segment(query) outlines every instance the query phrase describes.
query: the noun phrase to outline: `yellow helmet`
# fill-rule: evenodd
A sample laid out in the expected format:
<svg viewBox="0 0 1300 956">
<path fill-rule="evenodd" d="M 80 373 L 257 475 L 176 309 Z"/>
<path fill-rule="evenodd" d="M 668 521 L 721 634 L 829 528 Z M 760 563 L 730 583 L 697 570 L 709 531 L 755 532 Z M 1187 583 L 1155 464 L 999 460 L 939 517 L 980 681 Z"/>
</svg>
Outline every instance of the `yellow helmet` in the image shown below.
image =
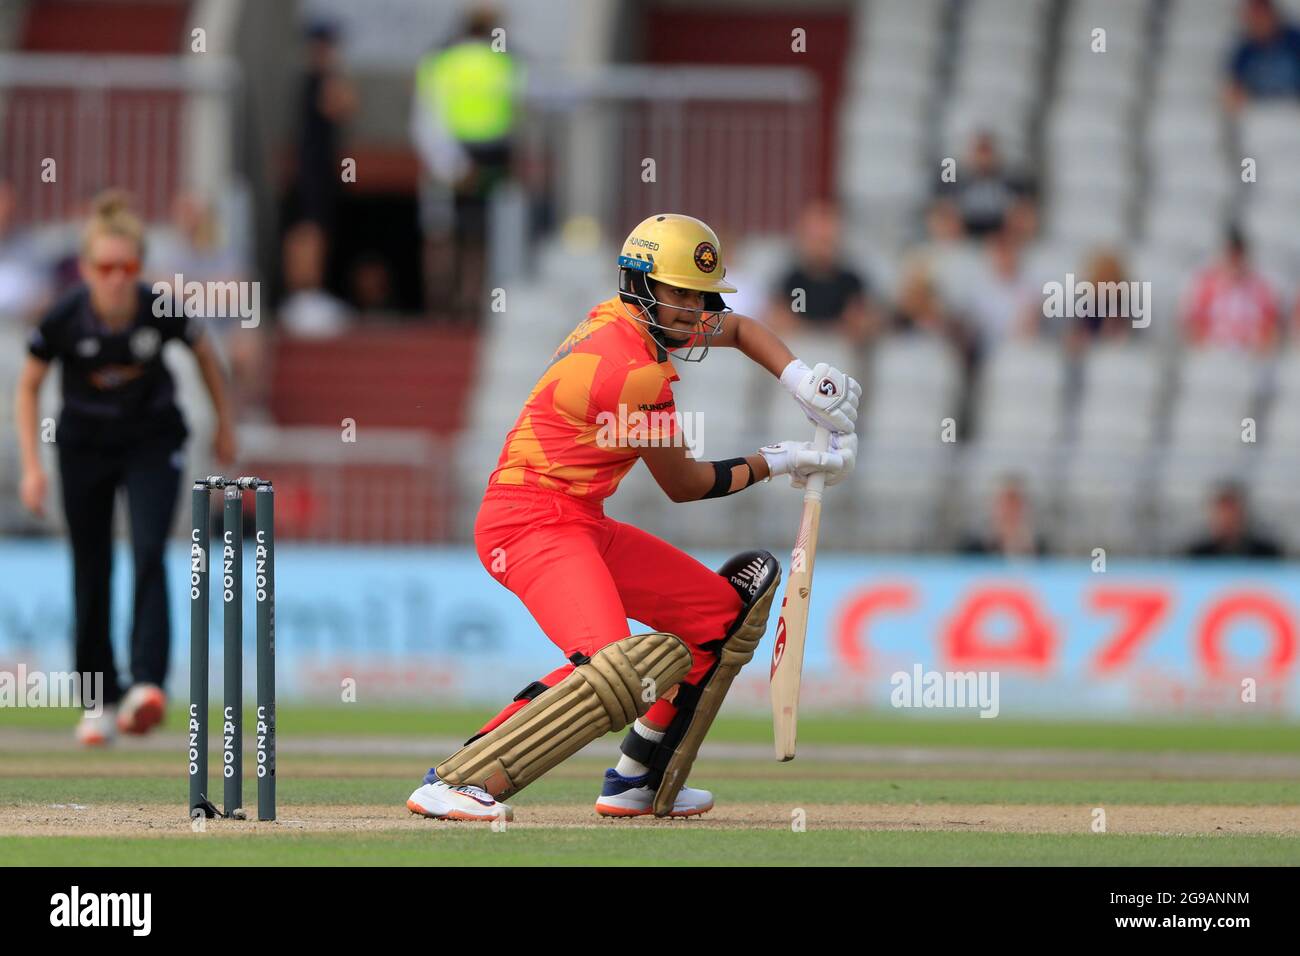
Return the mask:
<svg viewBox="0 0 1300 956">
<path fill-rule="evenodd" d="M 618 257 L 620 298 L 635 309 L 635 318 L 649 329 L 651 335 L 664 350 L 673 350 L 677 358 L 688 361 L 700 361 L 708 353 L 710 341 L 722 330 L 724 317 L 729 311 L 720 294 L 738 291 L 726 279 L 720 242 L 711 228 L 699 219 L 679 214 L 659 214 L 645 219 L 629 234 Z M 660 304 L 650 280 L 678 288 L 704 293 L 703 309 L 686 309 L 673 305 L 677 312 L 696 312 L 697 326 L 693 331 L 660 323 L 658 313 Z"/>
<path fill-rule="evenodd" d="M 625 241 L 618 262 L 621 269 L 629 269 L 660 282 L 680 288 L 713 293 L 733 293 L 738 290 L 726 280 L 721 244 L 712 229 L 700 220 L 682 214 L 659 214 L 647 218 L 634 228 Z"/>
</svg>

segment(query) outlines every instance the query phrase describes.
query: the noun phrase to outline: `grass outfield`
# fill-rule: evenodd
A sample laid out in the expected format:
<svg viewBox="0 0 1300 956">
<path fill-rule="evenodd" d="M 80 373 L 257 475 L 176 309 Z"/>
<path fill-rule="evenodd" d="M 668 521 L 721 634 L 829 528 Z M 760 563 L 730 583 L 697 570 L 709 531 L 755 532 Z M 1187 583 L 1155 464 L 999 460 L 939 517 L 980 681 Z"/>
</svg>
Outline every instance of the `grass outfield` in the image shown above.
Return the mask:
<svg viewBox="0 0 1300 956">
<path fill-rule="evenodd" d="M 1300 754 L 1300 729 L 1298 725 L 1265 720 L 1227 720 L 1172 722 L 1104 722 L 963 718 L 912 716 L 868 712 L 845 715 L 801 714 L 799 724 L 800 744 L 826 745 L 1072 749 L 1129 752 L 1181 751 L 1189 753 Z M 319 706 L 281 706 L 276 714 L 280 736 L 378 736 L 403 738 L 468 736 L 496 712 L 491 709 L 434 710 L 405 707 L 382 708 L 340 704 Z M 721 743 L 772 743 L 772 728 L 770 716 L 723 716 L 716 721 L 708 739 Z M 68 710 L 10 709 L 5 711 L 3 728 L 49 729 L 70 728 L 76 719 Z M 179 732 L 184 728 L 184 710 L 172 707 L 166 726 Z M 219 727 L 219 709 L 212 708 L 209 726 Z M 251 708 L 243 720 L 246 731 L 255 725 Z"/>
<path fill-rule="evenodd" d="M 456 738 L 485 719 L 486 712 L 291 706 L 279 714 L 279 818 L 276 824 L 213 820 L 204 833 L 192 833 L 186 818 L 182 722 L 174 712 L 162 737 L 89 753 L 67 745 L 73 716 L 66 712 L 8 710 L 0 730 L 0 865 L 684 865 L 1136 865 L 1175 866 L 1300 865 L 1300 786 L 1295 779 L 1300 736 L 1293 727 L 1261 722 L 1110 724 L 900 718 L 892 715 L 812 716 L 801 722 L 801 743 L 849 748 L 780 765 L 753 747 L 723 748 L 699 761 L 691 780 L 716 792 L 717 809 L 693 820 L 602 821 L 591 810 L 606 760 L 590 754 L 574 758 L 512 800 L 516 820 L 497 833 L 490 826 L 421 820 L 404 811 L 404 799 L 439 753 L 424 754 L 420 738 Z M 720 744 L 770 745 L 771 727 L 767 718 L 727 717 L 709 739 Z M 246 724 L 246 805 L 255 804 L 250 719 Z M 219 754 L 212 753 L 212 794 L 220 803 Z M 1090 833 L 1096 807 L 1107 813 L 1107 833 Z M 386 739 L 401 744 L 398 753 L 373 745 Z M 795 833 L 790 820 L 801 813 L 807 828 Z"/>
<path fill-rule="evenodd" d="M 320 865 L 325 866 L 430 865 L 807 865 L 906 866 L 929 865 L 1153 866 L 1297 865 L 1300 861 L 1300 838 L 1260 836 L 1119 836 L 929 832 L 811 831 L 796 834 L 765 831 L 694 831 L 688 825 L 650 830 L 541 830 L 439 829 L 437 833 L 336 836 L 231 837 L 213 841 L 204 837 L 117 839 L 74 837 L 40 838 L 0 838 L 0 860 L 20 866 L 153 865 Z"/>
<path fill-rule="evenodd" d="M 843 766 L 806 761 L 783 766 L 701 760 L 692 778 L 716 791 L 718 802 L 775 803 L 793 807 L 813 799 L 820 803 L 908 804 L 912 803 L 1033 805 L 1260 806 L 1300 804 L 1300 785 L 1286 780 L 1228 779 L 1179 780 L 1070 778 L 1062 779 L 950 776 L 920 776 L 906 768 L 865 767 L 850 775 Z M 175 804 L 182 814 L 186 792 L 182 766 L 174 760 L 150 768 L 136 764 L 129 773 L 108 775 L 101 764 L 93 776 L 0 774 L 0 805 L 28 803 L 122 803 Z M 280 762 L 277 795 L 282 806 L 401 805 L 424 769 L 416 760 L 394 761 L 391 773 L 375 774 L 372 764 L 364 775 L 354 775 L 347 758 L 329 758 L 322 777 L 309 765 Z M 589 806 L 597 795 L 605 763 L 579 758 L 532 785 L 510 803 L 521 812 L 535 806 Z M 256 785 L 249 771 L 244 786 L 245 800 L 252 802 Z M 220 795 L 220 786 L 214 771 L 213 787 Z"/>
</svg>

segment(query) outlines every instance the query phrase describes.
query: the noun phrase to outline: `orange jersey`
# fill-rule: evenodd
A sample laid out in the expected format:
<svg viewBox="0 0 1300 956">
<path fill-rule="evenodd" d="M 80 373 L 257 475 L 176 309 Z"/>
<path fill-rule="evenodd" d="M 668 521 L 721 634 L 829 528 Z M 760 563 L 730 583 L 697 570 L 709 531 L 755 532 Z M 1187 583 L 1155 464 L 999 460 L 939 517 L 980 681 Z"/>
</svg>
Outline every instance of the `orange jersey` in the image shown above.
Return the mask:
<svg viewBox="0 0 1300 956">
<path fill-rule="evenodd" d="M 629 313 L 617 296 L 598 304 L 557 348 L 546 371 L 535 385 L 506 441 L 488 486 L 533 486 L 560 492 L 597 502 L 609 496 L 638 460 L 637 445 L 677 440 L 678 429 L 671 383 L 679 378 L 665 351 Z"/>
</svg>

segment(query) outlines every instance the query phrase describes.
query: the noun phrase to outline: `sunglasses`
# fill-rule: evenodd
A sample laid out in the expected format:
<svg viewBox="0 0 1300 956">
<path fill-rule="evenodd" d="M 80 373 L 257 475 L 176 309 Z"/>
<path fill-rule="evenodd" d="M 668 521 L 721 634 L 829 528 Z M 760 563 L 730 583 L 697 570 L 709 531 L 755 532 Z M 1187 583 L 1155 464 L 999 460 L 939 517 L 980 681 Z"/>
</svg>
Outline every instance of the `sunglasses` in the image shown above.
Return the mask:
<svg viewBox="0 0 1300 956">
<path fill-rule="evenodd" d="M 108 278 L 119 272 L 126 277 L 133 277 L 139 274 L 141 267 L 140 260 L 129 260 L 113 262 L 98 262 L 90 263 L 91 270 L 101 277 Z"/>
</svg>

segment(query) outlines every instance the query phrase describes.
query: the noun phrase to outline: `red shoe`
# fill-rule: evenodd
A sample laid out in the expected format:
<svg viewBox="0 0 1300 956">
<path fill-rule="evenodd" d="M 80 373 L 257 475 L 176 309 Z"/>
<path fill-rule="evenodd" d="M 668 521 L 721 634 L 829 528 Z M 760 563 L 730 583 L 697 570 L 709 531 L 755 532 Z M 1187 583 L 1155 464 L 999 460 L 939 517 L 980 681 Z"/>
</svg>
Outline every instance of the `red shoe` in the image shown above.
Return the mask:
<svg viewBox="0 0 1300 956">
<path fill-rule="evenodd" d="M 83 714 L 76 727 L 75 734 L 78 743 L 87 747 L 103 747 L 109 745 L 116 738 L 115 721 L 115 708 L 106 705 L 99 714 L 93 715 L 88 712 Z"/>
<path fill-rule="evenodd" d="M 145 734 L 161 723 L 165 715 L 166 695 L 158 686 L 150 684 L 136 684 L 128 691 L 118 708 L 117 725 L 119 730 L 125 734 L 140 735 Z"/>
</svg>

